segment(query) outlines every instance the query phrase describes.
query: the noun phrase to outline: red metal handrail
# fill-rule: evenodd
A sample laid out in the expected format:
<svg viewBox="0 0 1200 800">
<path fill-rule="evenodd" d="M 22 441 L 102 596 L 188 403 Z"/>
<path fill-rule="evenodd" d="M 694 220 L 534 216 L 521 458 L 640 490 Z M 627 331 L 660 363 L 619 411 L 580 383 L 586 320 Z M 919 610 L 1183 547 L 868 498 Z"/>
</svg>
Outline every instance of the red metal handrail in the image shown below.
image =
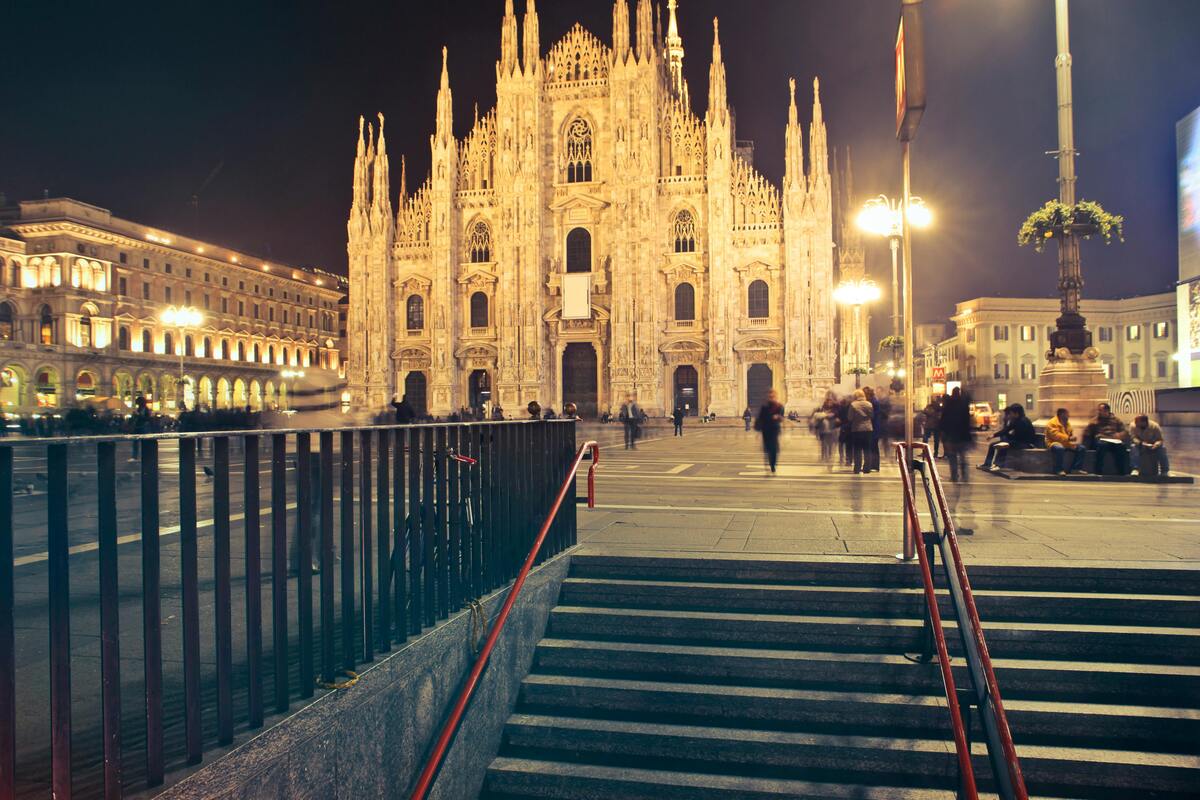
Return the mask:
<svg viewBox="0 0 1200 800">
<path fill-rule="evenodd" d="M 950 714 L 961 781 L 960 797 L 966 800 L 977 800 L 978 796 L 971 759 L 971 754 L 961 713 L 934 585 L 931 567 L 924 547 L 917 541 L 916 548 L 921 570 L 926 601 Z M 903 442 L 896 445 L 901 476 L 903 481 L 905 512 L 909 519 L 910 536 L 918 536 L 921 530 L 920 519 L 916 509 L 911 471 Z"/>
<path fill-rule="evenodd" d="M 450 743 L 458 729 L 474 691 L 488 662 L 512 608 L 567 493 L 585 453 L 590 450 L 593 459 L 588 471 L 588 508 L 595 508 L 594 474 L 599 460 L 600 449 L 597 441 L 586 441 L 578 450 L 551 507 L 500 611 L 492 626 L 486 641 L 439 734 L 410 796 L 411 800 L 423 800 L 427 795 L 446 756 Z"/>
<path fill-rule="evenodd" d="M 1012 793 L 1017 800 L 1028 800 L 1027 792 L 978 613 L 957 540 L 957 532 L 935 463 L 929 456 L 928 445 L 915 441 L 911 447 L 924 453 L 924 468 L 928 473 L 939 515 L 966 611 L 970 630 L 985 677 L 987 694 L 994 708 L 994 720 Z M 964 776 L 963 792 L 969 792 L 968 797 L 975 797 L 974 777 L 953 681 L 932 578 L 932 566 L 920 541 L 915 544 L 920 561 L 927 603 L 950 707 L 959 764 Z M 901 474 L 903 479 L 905 508 L 910 522 L 910 536 L 919 537 L 921 528 L 913 494 L 914 488 L 910 458 L 906 443 L 897 443 L 896 450 Z M 959 619 L 960 633 L 964 621 Z"/>
</svg>

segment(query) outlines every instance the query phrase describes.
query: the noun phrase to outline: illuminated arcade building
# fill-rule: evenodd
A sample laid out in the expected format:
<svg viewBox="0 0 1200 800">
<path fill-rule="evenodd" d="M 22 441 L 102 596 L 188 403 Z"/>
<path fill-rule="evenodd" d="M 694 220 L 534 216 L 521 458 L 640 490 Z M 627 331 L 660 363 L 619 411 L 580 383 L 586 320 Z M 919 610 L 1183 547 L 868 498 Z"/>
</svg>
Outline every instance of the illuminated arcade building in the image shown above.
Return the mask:
<svg viewBox="0 0 1200 800">
<path fill-rule="evenodd" d="M 108 210 L 70 199 L 45 199 L 0 210 L 0 407 L 8 413 L 67 408 L 88 401 L 117 410 L 130 408 L 140 394 L 158 411 L 175 412 L 181 397 L 188 407 L 286 409 L 293 391 L 323 386 L 336 404 L 339 365 L 337 303 L 345 293 L 344 279 L 320 271 L 264 262 L 246 254 L 114 217 Z M 305 386 L 283 372 L 305 372 Z"/>
<path fill-rule="evenodd" d="M 475 118 L 464 138 L 455 136 L 449 68 L 444 51 L 431 146 L 431 172 L 411 194 L 402 167 L 398 196 L 392 196 L 382 117 L 358 138 L 348 232 L 350 278 L 348 383 L 356 410 L 376 411 L 400 393 L 435 415 L 497 402 L 511 415 L 533 400 L 557 410 L 572 401 L 585 417 L 613 409 L 632 390 L 649 414 L 664 413 L 677 404 L 726 416 L 759 404 L 772 386 L 785 402 L 808 403 L 836 383 L 837 335 L 833 291 L 833 220 L 828 146 L 817 81 L 812 82 L 811 121 L 805 138 L 793 82 L 785 114 L 785 84 L 779 79 L 780 124 L 786 126 L 785 171 L 781 189 L 768 182 L 753 166 L 753 143 L 737 140 L 716 21 L 705 111 L 695 111 L 682 70 L 684 51 L 673 0 L 661 25 L 649 0 L 637 0 L 633 15 L 628 0 L 616 0 L 608 43 L 577 24 L 545 53 L 534 2 L 529 0 L 520 25 L 509 0 L 501 25 L 496 107 Z"/>
</svg>

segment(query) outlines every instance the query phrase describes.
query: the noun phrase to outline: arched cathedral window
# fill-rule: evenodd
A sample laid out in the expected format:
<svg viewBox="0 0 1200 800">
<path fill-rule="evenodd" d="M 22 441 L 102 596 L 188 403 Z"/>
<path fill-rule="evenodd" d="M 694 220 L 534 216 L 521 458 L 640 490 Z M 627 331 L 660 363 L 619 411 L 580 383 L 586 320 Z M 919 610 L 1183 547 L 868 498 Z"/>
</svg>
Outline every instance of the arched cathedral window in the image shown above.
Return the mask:
<svg viewBox="0 0 1200 800">
<path fill-rule="evenodd" d="M 695 317 L 695 290 L 691 283 L 684 282 L 677 285 L 675 289 L 674 306 L 674 318 L 678 321 L 693 321 Z"/>
<path fill-rule="evenodd" d="M 480 220 L 473 224 L 470 229 L 467 244 L 467 253 L 470 263 L 491 262 L 491 233 L 489 225 L 484 221 Z"/>
<path fill-rule="evenodd" d="M 591 234 L 586 228 L 573 228 L 566 237 L 566 272 L 570 273 L 583 272 L 588 272 L 592 271 L 591 254 Z"/>
<path fill-rule="evenodd" d="M 587 121 L 581 118 L 577 118 L 571 122 L 567 132 L 565 145 L 566 165 L 566 179 L 568 183 L 587 182 L 592 181 L 592 144 L 593 138 L 591 126 Z"/>
<path fill-rule="evenodd" d="M 414 331 L 424 329 L 424 303 L 423 298 L 419 295 L 411 295 L 408 299 L 406 305 L 406 312 L 407 330 Z"/>
<path fill-rule="evenodd" d="M 748 317 L 757 319 L 766 318 L 770 316 L 769 293 L 768 284 L 762 280 L 755 280 L 748 286 Z"/>
<path fill-rule="evenodd" d="M 694 217 L 689 210 L 684 209 L 678 212 L 675 218 L 673 226 L 674 252 L 679 253 L 685 253 L 696 252 L 696 233 Z"/>
<path fill-rule="evenodd" d="M 472 328 L 484 328 L 488 327 L 489 321 L 488 296 L 483 292 L 476 292 L 471 295 L 470 302 L 470 323 Z"/>
</svg>

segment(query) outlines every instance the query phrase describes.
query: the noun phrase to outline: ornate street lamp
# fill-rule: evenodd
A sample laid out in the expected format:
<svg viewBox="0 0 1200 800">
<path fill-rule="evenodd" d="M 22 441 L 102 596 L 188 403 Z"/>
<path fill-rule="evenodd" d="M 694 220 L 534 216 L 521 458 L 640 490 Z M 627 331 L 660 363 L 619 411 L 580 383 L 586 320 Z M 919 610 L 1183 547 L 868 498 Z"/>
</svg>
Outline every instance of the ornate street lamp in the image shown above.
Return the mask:
<svg viewBox="0 0 1200 800">
<path fill-rule="evenodd" d="M 184 404 L 184 358 L 186 347 L 186 330 L 200 327 L 204 321 L 204 314 L 196 308 L 184 306 L 179 307 L 171 306 L 161 312 L 160 319 L 165 325 L 177 328 L 179 333 L 179 341 L 177 346 L 179 355 L 179 380 L 176 393 L 177 410 L 181 410 Z"/>
<path fill-rule="evenodd" d="M 898 339 L 901 335 L 900 331 L 899 288 L 899 249 L 903 239 L 903 211 L 899 200 L 893 200 L 882 194 L 865 202 L 855 222 L 861 230 L 888 239 L 892 258 L 892 335 Z M 909 204 L 909 227 L 923 229 L 932 225 L 932 211 L 921 198 L 913 196 Z"/>
<path fill-rule="evenodd" d="M 854 354 L 854 365 L 848 369 L 855 375 L 856 389 L 859 385 L 860 376 L 866 370 L 860 362 L 860 357 L 866 343 L 860 340 L 862 336 L 861 314 L 863 305 L 878 300 L 881 293 L 874 281 L 869 278 L 843 281 L 834 290 L 834 300 L 841 305 L 852 308 L 853 319 L 851 327 L 853 338 L 851 350 Z"/>
</svg>

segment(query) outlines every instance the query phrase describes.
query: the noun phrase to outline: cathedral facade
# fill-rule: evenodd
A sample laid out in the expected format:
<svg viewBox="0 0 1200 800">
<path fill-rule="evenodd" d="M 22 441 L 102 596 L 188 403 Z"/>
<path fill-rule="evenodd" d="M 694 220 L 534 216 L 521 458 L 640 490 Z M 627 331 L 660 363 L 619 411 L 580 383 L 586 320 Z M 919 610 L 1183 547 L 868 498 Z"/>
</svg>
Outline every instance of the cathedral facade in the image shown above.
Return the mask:
<svg viewBox="0 0 1200 800">
<path fill-rule="evenodd" d="M 530 401 L 558 410 L 573 402 L 584 417 L 615 409 L 632 392 L 649 414 L 669 413 L 676 405 L 726 416 L 760 404 L 771 387 L 787 402 L 807 405 L 835 383 L 838 330 L 833 302 L 834 228 L 828 150 L 817 79 L 813 81 L 811 120 L 805 137 L 791 80 L 783 187 L 772 186 L 752 165 L 752 148 L 736 140 L 717 23 L 714 28 L 706 111 L 696 115 L 682 71 L 684 49 L 671 0 L 665 32 L 649 0 L 637 0 L 632 22 L 628 0 L 614 0 L 611 47 L 577 24 L 543 56 L 534 0 L 519 22 L 508 0 L 502 24 L 496 107 L 476 118 L 465 138 L 454 137 L 446 50 L 437 98 L 430 175 L 410 194 L 402 165 L 397 207 L 393 208 L 383 117 L 364 130 L 360 119 L 348 237 L 350 281 L 348 382 L 354 409 L 376 411 L 402 395 L 434 416 L 495 403 L 515 415 Z"/>
</svg>

